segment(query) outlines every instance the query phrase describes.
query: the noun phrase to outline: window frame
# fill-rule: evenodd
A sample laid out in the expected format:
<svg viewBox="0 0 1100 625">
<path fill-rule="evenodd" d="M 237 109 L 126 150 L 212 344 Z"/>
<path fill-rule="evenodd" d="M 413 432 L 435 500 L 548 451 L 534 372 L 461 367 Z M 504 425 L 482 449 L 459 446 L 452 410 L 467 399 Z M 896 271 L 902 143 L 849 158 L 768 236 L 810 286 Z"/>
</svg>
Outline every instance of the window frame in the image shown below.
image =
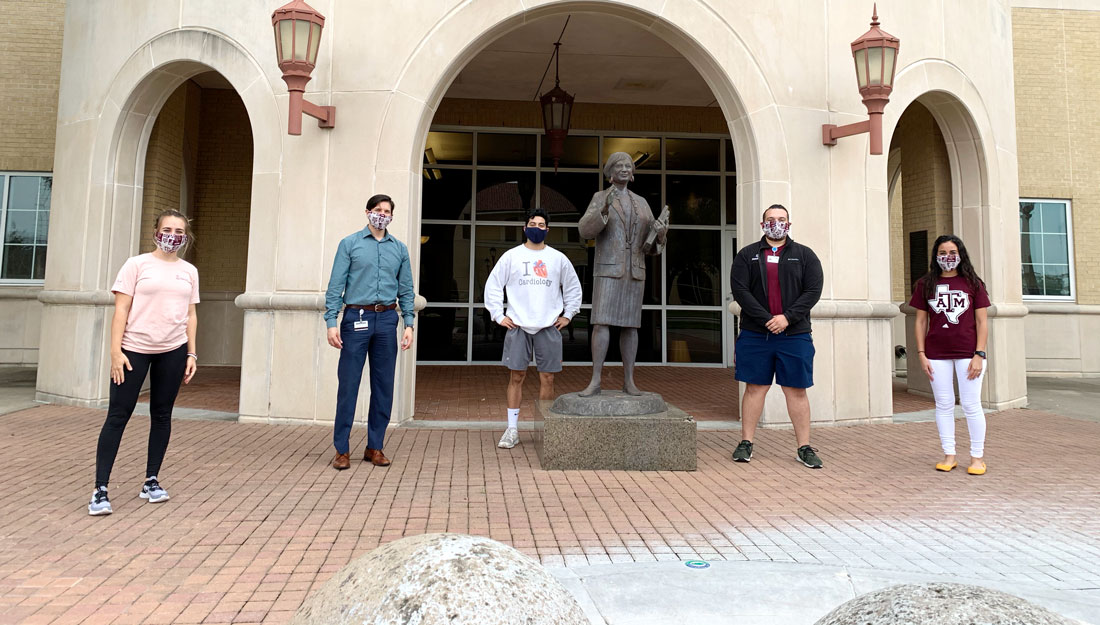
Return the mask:
<svg viewBox="0 0 1100 625">
<path fill-rule="evenodd" d="M 54 179 L 54 172 L 44 171 L 32 171 L 0 170 L 0 267 L 2 269 L 6 244 L 5 240 L 8 215 L 8 205 L 10 182 L 12 176 L 32 176 Z M 0 287 L 9 286 L 43 286 L 45 281 L 44 277 L 40 279 L 28 279 L 0 278 Z M 51 195 L 51 205 L 48 212 L 52 213 L 52 192 Z M 48 251 L 48 231 L 46 247 Z"/>
<path fill-rule="evenodd" d="M 1042 203 L 1061 204 L 1065 207 L 1067 247 L 1067 259 L 1069 271 L 1069 295 L 1029 295 L 1023 293 L 1022 282 L 1021 287 L 1022 300 L 1026 302 L 1076 302 L 1076 285 L 1072 212 L 1072 200 L 1063 198 L 1048 198 L 1020 197 L 1017 206 L 1017 221 L 1019 225 L 1019 214 L 1020 206 L 1024 203 Z M 1021 280 L 1023 277 L 1022 248 L 1021 249 Z M 1055 234 L 1044 231 L 1038 234 Z M 1021 228 L 1020 232 L 1021 236 L 1025 233 Z M 1049 263 L 1042 263 L 1038 266 L 1042 266 Z"/>
</svg>

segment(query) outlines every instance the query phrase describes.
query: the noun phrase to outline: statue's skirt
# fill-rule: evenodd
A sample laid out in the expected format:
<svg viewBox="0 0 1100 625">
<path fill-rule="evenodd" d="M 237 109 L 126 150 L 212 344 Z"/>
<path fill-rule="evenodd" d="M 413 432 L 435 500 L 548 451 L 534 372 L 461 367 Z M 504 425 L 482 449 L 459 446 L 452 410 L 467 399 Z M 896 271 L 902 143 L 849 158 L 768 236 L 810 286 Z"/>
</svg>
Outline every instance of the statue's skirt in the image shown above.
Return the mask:
<svg viewBox="0 0 1100 625">
<path fill-rule="evenodd" d="M 645 281 L 641 280 L 596 276 L 594 280 L 592 315 L 590 325 L 604 325 L 624 327 L 640 327 Z"/>
</svg>

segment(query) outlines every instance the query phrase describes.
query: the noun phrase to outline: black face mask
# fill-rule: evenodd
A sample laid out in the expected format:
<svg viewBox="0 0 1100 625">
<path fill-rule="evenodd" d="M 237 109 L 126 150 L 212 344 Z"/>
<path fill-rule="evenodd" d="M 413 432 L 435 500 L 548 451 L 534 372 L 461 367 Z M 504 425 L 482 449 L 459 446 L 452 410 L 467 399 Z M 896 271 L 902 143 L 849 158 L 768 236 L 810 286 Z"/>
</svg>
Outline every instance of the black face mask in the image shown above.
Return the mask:
<svg viewBox="0 0 1100 625">
<path fill-rule="evenodd" d="M 529 241 L 535 244 L 539 244 L 543 242 L 547 236 L 548 230 L 535 227 L 526 227 L 524 230 L 525 235 Z"/>
</svg>

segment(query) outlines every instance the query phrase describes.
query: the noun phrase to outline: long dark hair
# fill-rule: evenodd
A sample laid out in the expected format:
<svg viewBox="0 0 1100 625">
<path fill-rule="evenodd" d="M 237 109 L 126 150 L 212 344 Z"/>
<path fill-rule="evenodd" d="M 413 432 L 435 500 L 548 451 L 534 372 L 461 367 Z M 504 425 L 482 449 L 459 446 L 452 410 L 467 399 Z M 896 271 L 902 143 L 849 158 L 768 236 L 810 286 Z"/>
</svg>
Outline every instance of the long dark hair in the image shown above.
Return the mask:
<svg viewBox="0 0 1100 625">
<path fill-rule="evenodd" d="M 960 261 L 957 269 L 958 275 L 964 278 L 975 293 L 984 288 L 984 283 L 974 269 L 963 241 L 953 234 L 946 234 L 938 237 L 933 244 L 929 270 L 922 278 L 923 290 L 925 299 L 930 299 L 934 296 L 936 285 L 942 275 L 942 270 L 937 261 L 939 247 L 946 242 L 952 242 L 957 246 Z"/>
</svg>

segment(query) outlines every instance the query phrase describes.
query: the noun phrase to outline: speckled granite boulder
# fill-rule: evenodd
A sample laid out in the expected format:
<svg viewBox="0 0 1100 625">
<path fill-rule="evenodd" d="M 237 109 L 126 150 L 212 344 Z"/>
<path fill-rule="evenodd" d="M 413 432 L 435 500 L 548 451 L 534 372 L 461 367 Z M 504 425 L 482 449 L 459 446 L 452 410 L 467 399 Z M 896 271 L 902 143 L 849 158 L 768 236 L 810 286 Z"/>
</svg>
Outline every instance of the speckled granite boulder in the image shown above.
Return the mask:
<svg viewBox="0 0 1100 625">
<path fill-rule="evenodd" d="M 937 582 L 932 583 L 900 585 L 869 593 L 848 601 L 819 620 L 814 625 L 1070 625 L 1074 622 L 1018 597 L 998 591 L 970 585 Z"/>
<path fill-rule="evenodd" d="M 291 625 L 473 625 L 500 625 L 522 623 L 526 625 L 579 625 L 589 622 L 573 597 L 535 561 L 509 546 L 486 538 L 457 534 L 425 534 L 391 542 L 355 560 L 339 571 L 304 603 L 291 621 Z"/>
</svg>

